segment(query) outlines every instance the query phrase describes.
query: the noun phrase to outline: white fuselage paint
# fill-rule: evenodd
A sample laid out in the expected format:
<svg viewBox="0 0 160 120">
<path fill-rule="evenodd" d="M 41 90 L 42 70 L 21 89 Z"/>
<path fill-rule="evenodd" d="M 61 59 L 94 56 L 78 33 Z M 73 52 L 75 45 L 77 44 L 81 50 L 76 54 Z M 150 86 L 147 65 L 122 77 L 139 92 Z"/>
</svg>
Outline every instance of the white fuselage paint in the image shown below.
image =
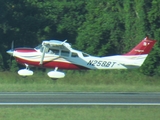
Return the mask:
<svg viewBox="0 0 160 120">
<path fill-rule="evenodd" d="M 85 67 L 89 69 L 122 69 L 135 68 L 140 67 L 143 63 L 147 56 L 147 54 L 143 55 L 119 55 L 111 56 L 101 57 L 89 56 L 91 55 L 84 56 L 82 52 L 77 50 L 71 49 L 69 52 L 68 56 L 62 56 L 61 54 L 57 55 L 56 55 L 52 53 L 46 53 L 43 61 L 46 62 L 56 62 L 69 63 Z M 30 53 L 30 52 L 23 54 L 25 53 L 22 53 L 14 51 L 13 56 L 19 58 L 24 59 L 29 61 L 38 62 L 41 60 L 42 52 L 39 51 L 41 50 L 35 50 L 37 51 Z M 74 53 L 75 53 L 78 55 L 75 57 L 76 56 L 72 57 L 72 55 L 70 55 Z"/>
</svg>

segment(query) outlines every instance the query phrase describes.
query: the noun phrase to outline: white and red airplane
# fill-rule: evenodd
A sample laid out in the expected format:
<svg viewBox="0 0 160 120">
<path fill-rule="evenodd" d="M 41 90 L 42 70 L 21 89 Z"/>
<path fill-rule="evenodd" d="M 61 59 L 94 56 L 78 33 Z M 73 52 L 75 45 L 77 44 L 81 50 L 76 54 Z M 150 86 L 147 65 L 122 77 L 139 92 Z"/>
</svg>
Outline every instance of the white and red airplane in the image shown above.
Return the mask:
<svg viewBox="0 0 160 120">
<path fill-rule="evenodd" d="M 83 52 L 73 49 L 70 44 L 66 42 L 66 40 L 62 42 L 63 41 L 55 40 L 43 41 L 41 45 L 40 45 L 35 48 L 18 48 L 12 49 L 7 51 L 7 53 L 11 55 L 15 58 L 17 62 L 26 66 L 26 68 L 18 71 L 18 74 L 22 76 L 29 76 L 33 75 L 33 71 L 29 70 L 29 66 L 40 67 L 48 68 L 52 68 L 55 69 L 47 73 L 50 78 L 63 78 L 66 74 L 57 70 L 60 69 L 78 70 L 85 69 L 124 69 L 137 68 L 141 66 L 145 60 L 154 45 L 156 41 L 152 40 L 147 37 L 143 40 L 136 46 L 130 51 L 128 53 L 121 55 L 108 56 L 100 57 L 92 56 Z"/>
</svg>

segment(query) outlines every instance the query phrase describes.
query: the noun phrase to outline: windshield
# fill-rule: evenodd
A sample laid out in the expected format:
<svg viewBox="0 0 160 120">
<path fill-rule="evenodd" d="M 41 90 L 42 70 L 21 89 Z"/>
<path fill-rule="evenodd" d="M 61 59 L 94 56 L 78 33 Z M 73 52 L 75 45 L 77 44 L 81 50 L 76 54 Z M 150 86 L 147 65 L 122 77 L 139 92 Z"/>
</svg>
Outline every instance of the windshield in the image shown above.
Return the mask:
<svg viewBox="0 0 160 120">
<path fill-rule="evenodd" d="M 43 48 L 42 44 L 41 44 L 36 47 L 35 48 L 36 50 L 40 50 L 40 52 L 43 52 L 44 46 Z M 47 51 L 48 51 L 48 49 L 44 50 Z"/>
<path fill-rule="evenodd" d="M 36 50 L 37 48 L 37 50 L 42 48 L 42 44 L 41 44 L 36 47 L 35 48 Z"/>
</svg>

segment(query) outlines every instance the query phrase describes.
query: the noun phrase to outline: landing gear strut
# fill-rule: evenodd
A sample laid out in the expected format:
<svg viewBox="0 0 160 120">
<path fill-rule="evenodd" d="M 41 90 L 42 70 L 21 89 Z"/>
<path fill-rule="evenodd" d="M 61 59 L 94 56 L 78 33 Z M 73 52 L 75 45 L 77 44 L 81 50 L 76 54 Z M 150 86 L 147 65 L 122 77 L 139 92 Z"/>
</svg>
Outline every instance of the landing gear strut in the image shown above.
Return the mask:
<svg viewBox="0 0 160 120">
<path fill-rule="evenodd" d="M 32 76 L 33 75 L 33 71 L 29 70 L 29 65 L 27 64 L 25 64 L 26 68 L 24 69 L 19 70 L 18 73 L 19 75 L 24 77 L 28 76 Z"/>
</svg>

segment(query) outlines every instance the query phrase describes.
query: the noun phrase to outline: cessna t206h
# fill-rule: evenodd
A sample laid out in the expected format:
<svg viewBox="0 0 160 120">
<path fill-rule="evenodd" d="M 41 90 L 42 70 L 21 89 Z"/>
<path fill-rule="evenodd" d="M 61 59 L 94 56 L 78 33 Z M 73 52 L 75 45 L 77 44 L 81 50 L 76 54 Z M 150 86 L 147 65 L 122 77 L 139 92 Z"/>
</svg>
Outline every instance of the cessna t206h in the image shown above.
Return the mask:
<svg viewBox="0 0 160 120">
<path fill-rule="evenodd" d="M 32 71 L 28 68 L 31 66 L 38 67 L 51 68 L 55 69 L 49 72 L 48 71 L 48 76 L 53 79 L 62 78 L 65 76 L 65 73 L 61 71 L 58 71 L 58 69 L 80 70 L 83 69 L 124 69 L 137 68 L 141 66 L 154 45 L 156 41 L 152 40 L 147 37 L 144 39 L 130 51 L 128 53 L 120 55 L 108 56 L 100 57 L 92 56 L 83 52 L 73 49 L 70 44 L 65 41 L 53 40 L 43 41 L 40 45 L 35 48 L 19 48 L 11 49 L 6 52 L 14 57 L 15 57 L 16 61 L 21 64 L 26 66 L 26 68 L 18 71 L 18 74 L 22 76 L 29 76 L 33 75 L 33 71 Z"/>
</svg>

